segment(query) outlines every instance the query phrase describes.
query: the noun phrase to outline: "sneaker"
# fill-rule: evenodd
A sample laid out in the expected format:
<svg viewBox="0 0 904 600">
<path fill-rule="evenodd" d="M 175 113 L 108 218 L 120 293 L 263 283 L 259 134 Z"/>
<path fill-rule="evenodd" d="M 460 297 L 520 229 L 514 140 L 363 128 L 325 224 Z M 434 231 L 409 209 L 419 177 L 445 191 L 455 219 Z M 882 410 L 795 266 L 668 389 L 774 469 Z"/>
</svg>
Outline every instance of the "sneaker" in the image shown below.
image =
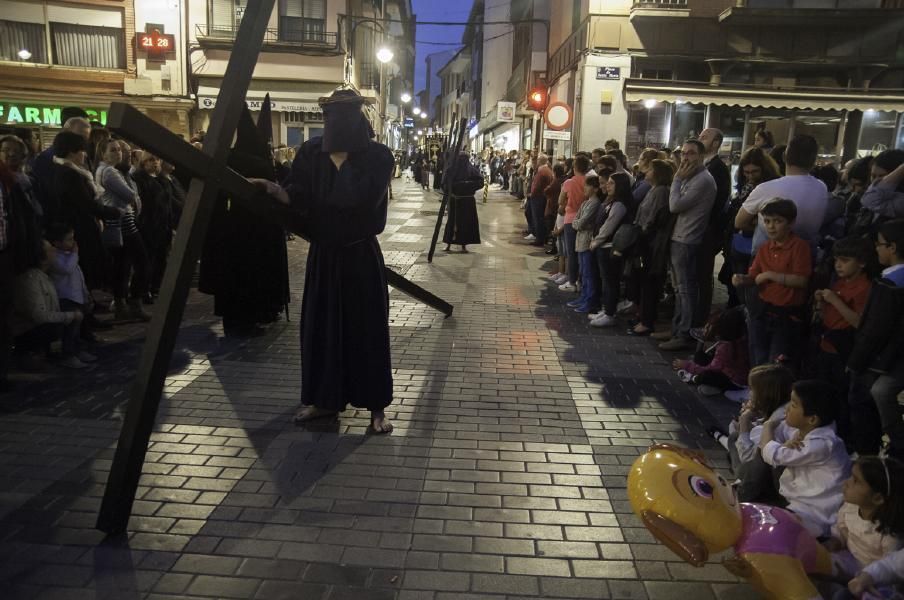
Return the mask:
<svg viewBox="0 0 904 600">
<path fill-rule="evenodd" d="M 551 273 L 546 277 L 551 281 L 555 281 L 562 276 L 562 274 L 557 272 L 553 273 Z"/>
<path fill-rule="evenodd" d="M 691 328 L 689 332 L 690 337 L 700 342 L 707 342 L 704 332 L 704 328 L 700 327 L 695 328 Z"/>
<path fill-rule="evenodd" d="M 566 303 L 566 306 L 570 308 L 575 308 L 585 303 L 582 299 L 578 298 L 578 299 L 573 300 Z"/>
<path fill-rule="evenodd" d="M 84 363 L 91 363 L 96 361 L 97 357 L 94 355 L 84 351 L 80 351 L 77 355 L 78 359 Z"/>
<path fill-rule="evenodd" d="M 69 356 L 59 361 L 59 365 L 66 368 L 73 369 L 83 369 L 88 366 L 77 357 L 75 356 Z"/>
<path fill-rule="evenodd" d="M 717 387 L 705 384 L 703 384 L 698 386 L 698 390 L 702 395 L 707 396 L 716 396 L 721 395 L 723 391 Z"/>
<path fill-rule="evenodd" d="M 741 404 L 745 403 L 749 398 L 750 392 L 749 388 L 745 388 L 740 390 L 729 390 L 724 392 L 724 396 L 728 399 L 734 402 Z"/>
<path fill-rule="evenodd" d="M 604 314 L 598 318 L 591 321 L 590 325 L 594 327 L 611 327 L 616 325 L 617 321 L 615 317 Z"/>
<path fill-rule="evenodd" d="M 553 281 L 558 285 L 560 285 L 567 282 L 568 278 L 567 274 L 561 274 Z"/>
<path fill-rule="evenodd" d="M 660 343 L 658 347 L 660 350 L 671 351 L 677 351 L 684 350 L 689 348 L 689 344 L 688 340 L 680 337 L 676 337 L 667 341 Z"/>
<path fill-rule="evenodd" d="M 537 238 L 532 234 L 529 234 L 523 238 L 526 242 L 527 241 L 531 242 L 536 241 Z"/>
<path fill-rule="evenodd" d="M 573 284 L 567 281 L 557 287 L 561 291 L 569 292 L 573 292 L 577 291 L 577 287 Z"/>
<path fill-rule="evenodd" d="M 680 380 L 685 383 L 691 383 L 693 379 L 693 374 L 686 370 L 682 369 L 677 371 L 677 375 Z"/>
<path fill-rule="evenodd" d="M 626 313 L 630 311 L 634 308 L 634 303 L 629 300 L 625 300 L 618 303 L 617 308 L 617 313 L 619 314 Z"/>
<path fill-rule="evenodd" d="M 605 311 L 601 310 L 601 311 L 589 313 L 588 315 L 588 319 L 593 320 L 601 317 L 605 315 Z"/>
</svg>

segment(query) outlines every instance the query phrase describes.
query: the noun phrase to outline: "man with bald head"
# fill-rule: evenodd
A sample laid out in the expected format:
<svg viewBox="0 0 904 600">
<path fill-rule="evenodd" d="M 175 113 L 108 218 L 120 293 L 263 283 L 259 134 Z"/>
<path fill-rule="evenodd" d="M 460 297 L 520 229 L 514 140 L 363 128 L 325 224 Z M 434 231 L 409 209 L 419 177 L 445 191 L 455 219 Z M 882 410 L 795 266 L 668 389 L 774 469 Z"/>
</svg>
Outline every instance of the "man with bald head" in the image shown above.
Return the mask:
<svg viewBox="0 0 904 600">
<path fill-rule="evenodd" d="M 537 246 L 544 246 L 547 235 L 546 221 L 544 217 L 546 205 L 545 189 L 555 181 L 555 175 L 548 164 L 548 157 L 541 153 L 536 160 L 537 168 L 532 180 L 528 201 L 530 216 L 529 221 L 532 227 L 532 232 L 535 238 L 531 243 Z"/>
<path fill-rule="evenodd" d="M 729 225 L 725 220 L 725 207 L 730 195 L 731 185 L 729 169 L 719 156 L 719 152 L 724 137 L 722 132 L 715 128 L 707 128 L 702 131 L 697 139 L 705 146 L 704 163 L 707 170 L 714 179 L 716 186 L 716 193 L 704 236 L 697 258 L 698 275 L 697 279 L 699 291 L 693 319 L 693 327 L 703 326 L 709 319 L 713 295 L 715 258 L 721 249 L 721 244 Z"/>
</svg>

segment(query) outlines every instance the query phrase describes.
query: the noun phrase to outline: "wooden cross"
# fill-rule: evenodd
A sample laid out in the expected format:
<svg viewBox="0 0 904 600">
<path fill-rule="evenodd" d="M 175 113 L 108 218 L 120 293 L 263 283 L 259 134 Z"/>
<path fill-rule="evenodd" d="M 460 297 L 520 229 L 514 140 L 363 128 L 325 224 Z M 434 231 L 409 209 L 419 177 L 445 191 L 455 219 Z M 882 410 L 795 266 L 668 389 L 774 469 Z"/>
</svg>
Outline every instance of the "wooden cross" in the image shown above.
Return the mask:
<svg viewBox="0 0 904 600">
<path fill-rule="evenodd" d="M 160 299 L 155 306 L 106 487 L 96 527 L 109 534 L 123 534 L 128 524 L 150 437 L 158 410 L 165 380 L 196 265 L 200 257 L 208 225 L 219 194 L 226 191 L 232 199 L 256 214 L 277 221 L 300 236 L 299 215 L 286 206 L 263 194 L 260 189 L 227 166 L 230 148 L 275 0 L 261 0 L 247 4 L 201 151 L 125 103 L 113 103 L 108 114 L 108 128 L 193 176 L 161 288 Z M 389 285 L 450 316 L 453 306 L 387 268 L 385 272 Z"/>
</svg>

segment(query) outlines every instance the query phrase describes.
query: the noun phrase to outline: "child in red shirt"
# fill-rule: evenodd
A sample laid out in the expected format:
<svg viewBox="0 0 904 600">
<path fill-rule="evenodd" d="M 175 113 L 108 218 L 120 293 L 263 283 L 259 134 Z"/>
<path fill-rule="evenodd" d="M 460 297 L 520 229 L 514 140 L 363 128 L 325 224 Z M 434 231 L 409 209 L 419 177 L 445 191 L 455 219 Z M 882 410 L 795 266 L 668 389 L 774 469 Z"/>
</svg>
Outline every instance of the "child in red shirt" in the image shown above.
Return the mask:
<svg viewBox="0 0 904 600">
<path fill-rule="evenodd" d="M 732 282 L 736 287 L 752 285 L 758 285 L 759 306 L 748 306 L 749 315 L 748 332 L 750 342 L 751 366 L 774 362 L 780 357 L 794 362 L 801 355 L 807 298 L 807 289 L 812 271 L 812 256 L 809 244 L 794 234 L 792 228 L 797 215 L 797 207 L 792 201 L 778 198 L 766 204 L 760 212 L 769 241 L 759 248 L 747 275 L 735 275 Z"/>
<path fill-rule="evenodd" d="M 850 450 L 863 454 L 868 449 L 874 449 L 877 434 L 873 427 L 866 430 L 858 424 L 864 422 L 852 414 L 849 401 L 850 379 L 845 367 L 854 344 L 854 338 L 871 289 L 871 282 L 864 269 L 875 253 L 872 243 L 867 239 L 856 237 L 848 237 L 835 242 L 832 249 L 836 279 L 829 289 L 816 290 L 814 294 L 815 307 L 821 314 L 818 336 L 818 347 L 812 368 L 814 377 L 832 383 L 838 391 L 839 406 L 837 424 L 838 432 Z"/>
</svg>

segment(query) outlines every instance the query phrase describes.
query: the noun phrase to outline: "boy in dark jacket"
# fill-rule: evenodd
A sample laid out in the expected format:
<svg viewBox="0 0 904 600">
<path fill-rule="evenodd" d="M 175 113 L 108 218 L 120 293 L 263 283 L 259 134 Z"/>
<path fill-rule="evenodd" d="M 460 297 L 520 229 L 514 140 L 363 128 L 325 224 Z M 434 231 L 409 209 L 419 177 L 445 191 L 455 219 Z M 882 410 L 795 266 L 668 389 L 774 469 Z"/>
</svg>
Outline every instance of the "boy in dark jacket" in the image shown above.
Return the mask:
<svg viewBox="0 0 904 600">
<path fill-rule="evenodd" d="M 880 264 L 885 267 L 879 280 L 875 282 L 862 317 L 848 365 L 849 369 L 857 374 L 861 389 L 867 386 L 878 410 L 883 432 L 888 439 L 887 455 L 904 459 L 904 415 L 896 397 L 904 388 L 904 219 L 895 219 L 880 225 L 875 245 Z"/>
</svg>

